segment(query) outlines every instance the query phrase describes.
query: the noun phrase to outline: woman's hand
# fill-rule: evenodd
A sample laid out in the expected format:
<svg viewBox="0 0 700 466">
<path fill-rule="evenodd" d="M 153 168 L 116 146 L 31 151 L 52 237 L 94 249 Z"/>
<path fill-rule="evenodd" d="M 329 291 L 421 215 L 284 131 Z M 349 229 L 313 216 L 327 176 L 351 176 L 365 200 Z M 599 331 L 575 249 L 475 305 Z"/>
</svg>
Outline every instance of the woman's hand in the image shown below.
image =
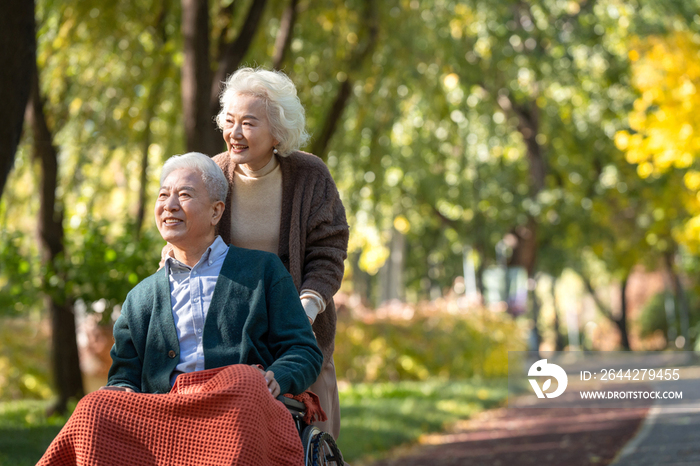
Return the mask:
<svg viewBox="0 0 700 466">
<path fill-rule="evenodd" d="M 163 267 L 164 267 L 166 259 L 171 256 L 172 256 L 172 252 L 173 248 L 169 243 L 166 243 L 163 247 L 161 253 L 161 259 L 159 263 L 159 267 L 158 270 L 159 270 Z"/>
</svg>

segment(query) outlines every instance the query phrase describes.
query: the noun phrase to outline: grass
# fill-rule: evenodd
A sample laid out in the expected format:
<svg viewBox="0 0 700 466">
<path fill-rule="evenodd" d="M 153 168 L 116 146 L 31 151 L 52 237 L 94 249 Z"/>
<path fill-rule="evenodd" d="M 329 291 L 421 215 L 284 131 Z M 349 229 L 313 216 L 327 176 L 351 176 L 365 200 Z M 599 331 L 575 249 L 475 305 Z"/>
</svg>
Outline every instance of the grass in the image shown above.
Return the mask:
<svg viewBox="0 0 700 466">
<path fill-rule="evenodd" d="M 60 430 L 68 418 L 61 416 L 53 416 L 49 418 L 44 414 L 50 403 L 49 401 L 21 400 L 0 403 L 0 466 L 34 466 L 38 461 L 50 443 Z"/>
<path fill-rule="evenodd" d="M 468 418 L 483 410 L 502 404 L 507 395 L 507 384 L 501 382 L 472 380 L 468 381 L 442 381 L 359 384 L 341 389 L 342 432 L 338 443 L 345 458 L 350 462 L 380 457 L 396 446 L 416 442 L 422 434 L 441 431 L 457 420 Z M 0 466 L 34 466 L 68 418 L 58 416 L 47 418 L 44 413 L 50 402 L 24 400 L 0 403 Z"/>
<path fill-rule="evenodd" d="M 442 381 L 359 384 L 342 389 L 340 393 L 341 415 L 341 433 L 338 443 L 345 459 L 351 462 L 366 461 L 384 456 L 394 447 L 415 442 L 424 434 L 443 431 L 456 421 L 468 418 L 483 410 L 503 404 L 507 396 L 507 384 L 503 381 Z"/>
</svg>

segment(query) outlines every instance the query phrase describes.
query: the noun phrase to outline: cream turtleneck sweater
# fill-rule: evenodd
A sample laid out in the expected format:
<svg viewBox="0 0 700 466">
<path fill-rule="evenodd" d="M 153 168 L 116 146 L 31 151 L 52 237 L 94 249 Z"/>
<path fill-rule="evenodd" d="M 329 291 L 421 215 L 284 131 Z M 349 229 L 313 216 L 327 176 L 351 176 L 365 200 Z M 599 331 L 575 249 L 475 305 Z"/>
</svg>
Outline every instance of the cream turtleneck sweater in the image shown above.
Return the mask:
<svg viewBox="0 0 700 466">
<path fill-rule="evenodd" d="M 231 205 L 231 243 L 236 246 L 249 249 L 261 250 L 277 254 L 279 247 L 282 195 L 282 174 L 277 156 L 273 156 L 268 164 L 259 170 L 250 170 L 240 164 L 234 169 Z M 326 304 L 320 294 L 312 290 L 303 289 L 300 296 L 304 308 L 309 319 L 313 322 L 318 313 L 325 311 Z"/>
<path fill-rule="evenodd" d="M 278 250 L 282 197 L 282 176 L 279 163 L 274 155 L 268 163 L 261 170 L 252 171 L 241 165 L 237 165 L 235 169 L 231 203 L 231 241 L 233 245 L 243 248 L 261 250 L 277 254 Z"/>
</svg>

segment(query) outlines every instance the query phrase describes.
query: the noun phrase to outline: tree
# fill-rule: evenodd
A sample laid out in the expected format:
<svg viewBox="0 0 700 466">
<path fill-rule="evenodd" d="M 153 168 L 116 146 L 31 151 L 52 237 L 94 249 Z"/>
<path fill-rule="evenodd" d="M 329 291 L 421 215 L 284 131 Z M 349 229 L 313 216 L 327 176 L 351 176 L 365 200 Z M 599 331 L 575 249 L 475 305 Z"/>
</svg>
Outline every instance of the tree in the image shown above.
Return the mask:
<svg viewBox="0 0 700 466">
<path fill-rule="evenodd" d="M 543 235 L 554 225 L 582 216 L 581 202 L 587 194 L 578 179 L 598 178 L 609 157 L 600 152 L 613 146 L 604 142 L 615 127 L 616 109 L 628 95 L 604 91 L 623 87 L 627 58 L 616 49 L 627 30 L 594 1 L 564 6 L 545 2 L 485 3 L 484 2 L 438 2 L 433 9 L 415 2 L 393 6 L 381 16 L 381 30 L 393 31 L 390 37 L 381 36 L 381 45 L 373 55 L 371 65 L 354 87 L 359 104 L 351 108 L 343 138 L 330 149 L 328 164 L 349 175 L 344 188 L 353 212 L 361 211 L 387 229 L 398 215 L 406 215 L 410 226 L 409 241 L 415 242 L 408 266 L 435 262 L 435 275 L 443 285 L 461 265 L 461 254 L 453 254 L 469 245 L 480 253 L 482 266 L 495 262 L 495 247 L 507 234 L 516 239 L 509 263 L 523 267 L 534 277 Z M 568 178 L 574 165 L 581 171 Z M 573 196 L 563 196 L 572 188 Z"/>
<path fill-rule="evenodd" d="M 155 64 L 153 72 L 154 80 L 148 88 L 148 94 L 145 104 L 144 128 L 142 134 L 142 154 L 140 166 L 139 186 L 138 207 L 134 223 L 135 238 L 139 238 L 142 228 L 147 207 L 147 198 L 149 155 L 152 138 L 152 124 L 156 116 L 156 109 L 162 97 L 162 92 L 165 75 L 169 64 L 165 52 L 169 39 L 165 23 L 169 7 L 169 1 L 163 0 L 153 28 L 153 34 L 154 50 L 159 59 Z"/>
<path fill-rule="evenodd" d="M 299 6 L 298 0 L 290 0 L 289 4 L 285 10 L 282 17 L 280 26 L 275 43 L 275 50 L 272 61 L 272 67 L 277 70 L 281 70 L 290 47 L 294 28 L 298 14 Z"/>
<path fill-rule="evenodd" d="M 218 11 L 225 20 L 225 26 L 221 28 L 213 49 L 217 51 L 213 61 L 210 57 L 210 13 L 208 0 L 182 0 L 182 30 L 184 42 L 184 61 L 182 67 L 182 97 L 187 151 L 200 151 L 211 156 L 219 153 L 223 147 L 223 141 L 212 118 L 219 112 L 219 101 L 220 83 L 240 66 L 250 47 L 260 24 L 267 1 L 259 0 L 251 2 L 244 22 L 240 26 L 235 39 L 230 38 L 235 29 L 236 9 L 240 2 L 231 2 L 229 6 Z"/>
<path fill-rule="evenodd" d="M 0 110 L 0 198 L 3 193 L 7 177 L 13 165 L 15 153 L 20 140 L 24 118 L 25 108 L 29 99 L 31 84 L 31 74 L 34 66 L 36 49 L 34 15 L 34 0 L 14 0 L 3 6 L 3 13 L 0 18 L 0 67 L 3 71 L 0 75 L 0 100 L 3 104 Z"/>
<path fill-rule="evenodd" d="M 65 276 L 61 271 L 58 262 L 65 252 L 64 247 L 63 213 L 56 195 L 58 184 L 58 162 L 57 151 L 53 143 L 53 135 L 48 126 L 44 111 L 44 102 L 39 85 L 39 70 L 35 68 L 33 74 L 31 95 L 27 111 L 27 118 L 32 129 L 33 143 L 33 157 L 41 168 L 40 195 L 40 207 L 38 225 L 38 234 L 43 264 L 45 268 L 44 276 L 45 302 L 51 317 L 52 341 L 52 364 L 54 381 L 58 394 L 58 400 L 52 409 L 59 413 L 65 413 L 69 399 L 75 397 L 80 398 L 84 393 L 76 340 L 76 325 L 72 302 L 65 289 Z"/>
<path fill-rule="evenodd" d="M 39 201 L 37 236 L 42 264 L 39 283 L 29 282 L 36 292 L 42 292 L 52 328 L 51 363 L 58 400 L 53 409 L 63 411 L 69 398 L 81 396 L 83 389 L 76 340 L 74 303 L 79 300 L 91 311 L 95 302 L 102 301 L 107 321 L 131 287 L 154 270 L 160 244 L 148 230 L 139 238 L 141 217 L 134 223 L 137 202 L 129 203 L 130 190 L 143 206 L 151 178 L 147 172 L 148 157 L 158 156 L 157 151 L 172 152 L 178 143 L 178 132 L 169 132 L 165 138 L 168 120 L 179 113 L 178 108 L 158 95 L 172 93 L 173 76 L 171 31 L 168 26 L 169 0 L 162 0 L 151 14 L 151 1 L 106 5 L 83 2 L 37 5 L 37 61 L 34 78 L 31 101 L 27 111 L 28 128 L 26 143 L 32 146 L 33 159 L 39 165 L 38 196 L 28 196 Z M 25 220 L 16 214 L 28 206 L 8 203 L 3 206 L 4 215 L 15 221 L 3 224 L 3 239 L 14 240 Z M 142 174 L 131 179 L 123 175 L 139 159 Z M 27 294 L 27 281 L 18 287 L 11 277 L 9 291 Z M 155 65 L 151 74 L 141 73 L 141 66 Z M 21 278 L 23 261 L 34 259 L 29 252 L 19 262 Z M 121 25 L 118 29 L 107 27 L 116 21 Z M 22 197 L 10 196 L 14 203 Z M 28 172 L 25 162 L 22 172 Z M 109 219 L 107 226 L 101 219 Z"/>
<path fill-rule="evenodd" d="M 330 140 L 335 133 L 351 95 L 354 82 L 353 76 L 363 69 L 363 64 L 367 57 L 371 56 L 377 44 L 377 38 L 379 30 L 379 21 L 376 2 L 369 0 L 364 0 L 363 7 L 362 27 L 357 42 L 345 64 L 343 72 L 344 76 L 340 84 L 324 119 L 324 124 L 312 147 L 312 152 L 326 161 Z"/>
<path fill-rule="evenodd" d="M 697 90 L 700 86 L 700 68 L 697 64 L 697 57 L 700 52 L 700 46 L 697 42 L 698 34 L 690 31 L 676 31 L 667 36 L 654 36 L 643 39 L 638 38 L 629 53 L 633 61 L 633 84 L 639 93 L 628 119 L 630 129 L 619 131 L 615 137 L 616 145 L 625 153 L 629 162 L 636 165 L 638 175 L 643 178 L 656 178 L 670 171 L 682 173 L 685 189 L 680 193 L 685 199 L 688 209 L 695 215 L 676 236 L 678 241 L 696 250 L 699 244 L 700 206 L 697 196 L 700 191 L 700 171 L 697 164 L 700 159 L 700 119 L 695 110 L 700 94 Z"/>
<path fill-rule="evenodd" d="M 700 213 L 693 186 L 696 167 L 674 168 L 641 179 L 612 140 L 643 91 L 629 86 L 630 70 L 647 59 L 644 36 L 659 37 L 681 14 L 690 19 L 696 13 L 679 1 L 622 2 L 618 0 L 477 2 L 472 0 L 315 1 L 289 0 L 285 2 L 136 0 L 129 2 L 66 1 L 37 3 L 38 53 L 46 115 L 58 153 L 59 173 L 57 190 L 64 219 L 64 269 L 67 295 L 88 304 L 103 299 L 116 309 L 127 289 L 153 269 L 143 256 L 160 244 L 147 221 L 148 201 L 156 185 L 154 168 L 170 155 L 196 149 L 212 155 L 224 147 L 214 123 L 219 82 L 242 63 L 283 69 L 296 83 L 313 137 L 309 149 L 324 158 L 336 180 L 352 226 L 351 277 L 376 298 L 377 272 L 391 254 L 390 244 L 399 234 L 406 244 L 404 279 L 409 301 L 441 293 L 463 270 L 463 250 L 474 250 L 478 284 L 486 269 L 502 264 L 495 250 L 506 251 L 511 265 L 525 267 L 533 278 L 543 273 L 557 277 L 565 267 L 585 270 L 597 295 L 608 281 L 620 285 L 635 263 L 656 267 L 669 255 L 678 278 L 684 273 L 677 252 L 693 246 L 687 212 Z M 5 218 L 20 219 L 32 196 L 11 177 L 16 202 L 2 204 Z M 29 230 L 26 221 L 9 223 L 7 237 L 14 241 Z M 112 287 L 100 282 L 98 263 L 106 267 Z M 604 263 L 604 274 L 590 275 L 593 263 Z M 27 166 L 18 163 L 19 177 L 29 178 Z M 627 52 L 631 36 L 640 59 Z M 673 16 L 657 14 L 669 6 L 677 9 Z M 688 190 L 677 189 L 684 177 Z"/>
<path fill-rule="evenodd" d="M 696 23 L 687 23 L 677 22 L 659 33 L 635 38 L 629 50 L 629 56 L 632 62 L 632 84 L 639 95 L 627 117 L 629 128 L 615 133 L 616 146 L 625 153 L 629 163 L 634 164 L 640 178 L 652 180 L 670 177 L 683 177 L 676 185 L 675 202 L 682 202 L 681 210 L 688 213 L 682 218 L 682 225 L 676 225 L 669 242 L 675 246 L 664 251 L 662 263 L 669 276 L 671 287 L 680 311 L 681 329 L 686 348 L 690 345 L 688 299 L 674 262 L 678 252 L 677 243 L 695 252 L 699 251 L 700 213 L 700 171 L 697 166 L 700 161 L 700 122 L 693 107 L 698 101 L 697 86 L 700 86 L 700 69 L 696 63 L 700 51 L 698 30 Z M 675 6 L 674 17 L 690 17 L 696 13 L 684 9 L 690 5 Z"/>
</svg>

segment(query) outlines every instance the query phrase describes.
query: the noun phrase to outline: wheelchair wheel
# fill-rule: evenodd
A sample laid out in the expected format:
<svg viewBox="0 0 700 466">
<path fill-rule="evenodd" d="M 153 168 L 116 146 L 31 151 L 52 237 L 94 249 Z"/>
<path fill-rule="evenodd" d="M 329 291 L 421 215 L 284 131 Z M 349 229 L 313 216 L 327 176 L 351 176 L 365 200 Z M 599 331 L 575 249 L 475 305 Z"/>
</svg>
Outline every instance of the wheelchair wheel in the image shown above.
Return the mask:
<svg viewBox="0 0 700 466">
<path fill-rule="evenodd" d="M 304 448 L 305 462 L 305 466 L 343 466 L 344 464 L 341 453 L 331 435 L 322 431 L 314 426 L 307 426 L 302 433 L 302 443 Z"/>
</svg>

